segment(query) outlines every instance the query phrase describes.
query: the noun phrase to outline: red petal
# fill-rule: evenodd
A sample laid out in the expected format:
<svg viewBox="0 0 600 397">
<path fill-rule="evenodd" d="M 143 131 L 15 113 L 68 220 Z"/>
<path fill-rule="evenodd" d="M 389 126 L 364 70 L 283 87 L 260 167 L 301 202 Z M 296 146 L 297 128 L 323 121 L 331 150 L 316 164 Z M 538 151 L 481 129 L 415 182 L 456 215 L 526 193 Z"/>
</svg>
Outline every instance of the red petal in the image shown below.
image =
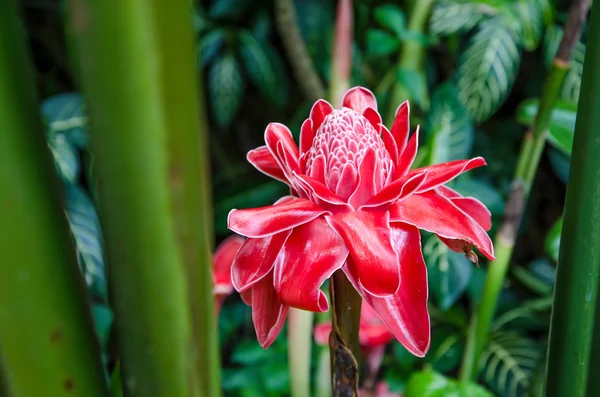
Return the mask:
<svg viewBox="0 0 600 397">
<path fill-rule="evenodd" d="M 238 292 L 243 292 L 261 279 L 270 272 L 274 265 L 276 259 L 284 243 L 290 234 L 291 230 L 287 231 L 263 238 L 249 238 L 243 245 L 237 254 L 231 270 L 231 280 L 233 285 Z"/>
<path fill-rule="evenodd" d="M 348 200 L 352 194 L 356 190 L 357 184 L 357 171 L 354 165 L 350 163 L 346 163 L 342 168 L 342 169 L 335 193 L 339 197 L 343 200 Z"/>
<path fill-rule="evenodd" d="M 274 272 L 275 287 L 278 292 L 280 301 L 286 305 L 309 311 L 319 312 L 328 311 L 328 304 L 326 296 L 320 289 L 321 285 L 337 270 L 343 265 L 348 255 L 348 250 L 340 238 L 328 225 L 324 219 L 318 219 L 294 229 L 285 243 L 276 261 Z"/>
<path fill-rule="evenodd" d="M 327 346 L 329 342 L 329 336 L 332 330 L 332 325 L 328 322 L 326 323 L 321 323 L 316 325 L 314 329 L 314 333 L 313 333 L 316 343 L 319 345 Z"/>
<path fill-rule="evenodd" d="M 320 98 L 313 106 L 310 112 L 310 118 L 313 123 L 312 128 L 313 126 L 313 135 L 317 131 L 323 122 L 326 117 L 334 110 L 331 104 L 326 101 Z"/>
<path fill-rule="evenodd" d="M 382 133 L 382 139 L 387 150 L 395 166 L 398 160 L 398 148 L 395 139 L 391 134 L 389 130 L 385 126 L 381 125 L 380 126 Z"/>
<path fill-rule="evenodd" d="M 369 107 L 364 110 L 363 115 L 370 123 L 375 129 L 376 131 L 380 131 L 381 127 L 382 119 L 379 113 L 374 109 L 370 107 Z"/>
<path fill-rule="evenodd" d="M 360 209 L 370 208 L 371 209 L 384 210 L 394 202 L 403 198 L 415 192 L 422 184 L 426 180 L 427 174 L 425 172 L 412 176 L 405 176 L 388 185 L 380 192 L 375 196 L 370 199 L 367 203 L 360 207 Z"/>
<path fill-rule="evenodd" d="M 476 265 L 479 266 L 478 260 L 478 256 L 472 251 L 472 244 L 468 241 L 457 239 L 448 239 L 438 235 L 438 238 L 447 246 L 452 250 L 456 252 L 465 254 L 465 257 Z"/>
<path fill-rule="evenodd" d="M 389 216 L 388 212 L 375 212 L 359 211 L 342 213 L 326 217 L 327 221 L 336 232 L 341 236 L 350 252 L 350 256 L 356 265 L 358 278 L 362 287 L 371 294 L 378 296 L 386 296 L 396 293 L 400 282 L 398 257 L 391 244 L 390 235 Z"/>
<path fill-rule="evenodd" d="M 448 199 L 433 191 L 411 195 L 393 205 L 390 209 L 390 217 L 392 222 L 404 222 L 447 238 L 465 240 L 476 246 L 483 254 L 491 260 L 495 259 L 491 240 L 483 228 L 472 218 L 457 207 Z"/>
<path fill-rule="evenodd" d="M 231 269 L 235 258 L 241 246 L 244 244 L 245 240 L 243 237 L 235 235 L 231 235 L 224 240 L 217 248 L 213 256 L 213 261 L 214 279 L 215 285 L 220 285 L 224 286 L 227 285 L 231 286 L 232 281 L 231 276 Z"/>
<path fill-rule="evenodd" d="M 450 199 L 451 202 L 474 219 L 477 222 L 481 225 L 484 230 L 489 231 L 492 226 L 491 217 L 491 213 L 488 209 L 483 203 L 476 199 L 472 197 L 459 197 L 457 198 Z"/>
<path fill-rule="evenodd" d="M 252 288 L 240 293 L 241 298 L 244 303 L 249 306 L 253 305 L 252 304 Z"/>
<path fill-rule="evenodd" d="M 314 203 L 305 199 L 299 198 L 294 198 L 296 199 L 280 204 L 251 209 L 235 210 L 231 210 L 228 217 L 228 228 L 237 233 L 244 236 L 257 238 L 269 236 L 298 226 L 308 222 L 328 212 Z"/>
<path fill-rule="evenodd" d="M 428 290 L 427 281 L 427 270 L 421 252 L 419 229 L 405 224 L 397 224 L 392 226 L 392 243 L 400 258 L 400 286 L 396 294 L 382 298 L 373 296 L 360 288 L 357 282 L 357 273 L 356 264 L 350 261 L 343 269 L 349 279 L 357 289 L 363 298 L 375 311 L 401 344 L 414 355 L 423 357 L 429 348 L 431 335 L 430 330 L 430 321 L 427 309 Z"/>
<path fill-rule="evenodd" d="M 376 99 L 373 93 L 369 90 L 363 87 L 355 87 L 348 90 L 344 95 L 342 99 L 342 106 L 352 109 L 356 111 L 360 114 L 363 114 L 366 108 L 372 108 L 377 111 L 377 104 Z"/>
<path fill-rule="evenodd" d="M 376 191 L 375 181 L 374 179 L 378 166 L 377 157 L 374 149 L 369 147 L 365 152 L 364 156 L 360 165 L 358 175 L 359 175 L 358 182 L 356 189 L 347 202 L 354 208 L 357 209 L 375 195 Z"/>
<path fill-rule="evenodd" d="M 284 324 L 287 315 L 288 307 L 279 301 L 273 283 L 273 275 L 270 273 L 252 287 L 252 316 L 258 342 L 264 350 L 273 343 L 279 334 Z"/>
<path fill-rule="evenodd" d="M 398 107 L 395 114 L 395 118 L 391 128 L 391 134 L 394 138 L 397 144 L 397 150 L 400 156 L 404 151 L 408 138 L 410 130 L 410 124 L 409 120 L 410 114 L 410 106 L 408 101 L 405 101 Z"/>
<path fill-rule="evenodd" d="M 469 160 L 460 160 L 443 163 L 411 170 L 409 174 L 420 172 L 427 170 L 428 172 L 428 178 L 420 188 L 418 192 L 422 192 L 430 190 L 446 183 L 457 177 L 459 175 L 472 169 L 486 165 L 485 160 L 481 157 L 477 157 Z"/>
<path fill-rule="evenodd" d="M 325 183 L 325 159 L 324 155 L 320 154 L 315 157 L 311 166 L 310 173 L 310 177 L 322 183 Z"/>
<path fill-rule="evenodd" d="M 313 201 L 317 202 L 322 208 L 326 209 L 337 210 L 350 209 L 349 205 L 329 190 L 329 188 L 322 183 L 306 175 L 294 175 L 295 182 L 307 192 Z"/>
<path fill-rule="evenodd" d="M 286 167 L 285 158 L 280 155 L 277 150 L 278 143 L 281 143 L 283 150 L 288 153 L 295 163 L 297 165 L 299 155 L 299 151 L 290 131 L 285 125 L 278 123 L 270 123 L 265 130 L 265 139 L 266 145 L 271 153 L 278 163 L 283 172 L 285 173 Z"/>
<path fill-rule="evenodd" d="M 267 147 L 268 146 L 262 146 L 248 152 L 247 159 L 254 167 L 264 174 L 289 185 L 289 182 L 280 166 Z"/>
<path fill-rule="evenodd" d="M 312 145 L 314 137 L 313 121 L 309 118 L 304 121 L 301 127 L 300 138 L 300 153 L 303 154 L 309 151 Z"/>
<path fill-rule="evenodd" d="M 398 162 L 395 173 L 396 179 L 408 173 L 416 157 L 418 149 L 418 144 L 420 127 L 418 126 L 415 132 L 411 137 L 402 153 L 400 153 Z"/>
<path fill-rule="evenodd" d="M 436 190 L 439 194 L 445 197 L 450 199 L 460 197 L 464 197 L 456 191 L 444 185 L 442 185 L 438 187 L 437 186 Z"/>
</svg>

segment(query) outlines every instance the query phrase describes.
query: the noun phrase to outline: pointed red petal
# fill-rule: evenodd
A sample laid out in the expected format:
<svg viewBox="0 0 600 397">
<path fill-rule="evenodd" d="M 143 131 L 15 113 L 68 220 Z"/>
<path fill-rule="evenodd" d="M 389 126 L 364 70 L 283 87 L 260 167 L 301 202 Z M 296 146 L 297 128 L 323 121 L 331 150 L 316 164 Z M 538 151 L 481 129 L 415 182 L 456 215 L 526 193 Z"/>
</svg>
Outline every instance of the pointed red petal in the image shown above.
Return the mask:
<svg viewBox="0 0 600 397">
<path fill-rule="evenodd" d="M 320 98 L 312 107 L 310 113 L 310 118 L 312 121 L 313 135 L 317 131 L 323 122 L 326 117 L 334 110 L 331 104 L 326 101 Z"/>
<path fill-rule="evenodd" d="M 320 218 L 294 229 L 282 248 L 275 264 L 274 275 L 275 285 L 280 301 L 289 306 L 309 311 L 319 312 L 328 311 L 328 303 L 324 293 L 320 290 L 321 284 L 343 265 L 348 255 L 348 250 L 341 239 L 328 225 L 324 219 Z"/>
<path fill-rule="evenodd" d="M 357 183 L 357 171 L 353 164 L 347 162 L 342 168 L 340 176 L 339 181 L 336 188 L 335 194 L 343 200 L 348 200 L 349 198 L 356 189 Z"/>
<path fill-rule="evenodd" d="M 495 259 L 491 240 L 484 229 L 472 218 L 453 204 L 450 200 L 433 191 L 411 195 L 393 205 L 390 209 L 390 217 L 392 222 L 404 222 L 447 238 L 465 240 L 476 246 L 483 254 L 491 260 Z"/>
<path fill-rule="evenodd" d="M 268 146 L 262 146 L 248 152 L 247 159 L 254 167 L 264 174 L 289 185 L 290 184 L 280 166 L 267 147 Z"/>
<path fill-rule="evenodd" d="M 237 254 L 231 270 L 231 280 L 233 285 L 238 292 L 243 292 L 261 279 L 270 272 L 274 265 L 276 259 L 284 243 L 290 234 L 291 230 L 287 231 L 263 238 L 249 238 L 243 245 Z"/>
<path fill-rule="evenodd" d="M 363 115 L 370 123 L 375 129 L 376 131 L 380 131 L 381 127 L 382 119 L 379 113 L 374 109 L 370 107 L 369 107 L 364 110 Z"/>
<path fill-rule="evenodd" d="M 321 208 L 316 204 L 305 199 L 299 198 L 294 199 L 280 204 L 251 209 L 235 210 L 230 211 L 228 218 L 228 228 L 233 231 L 243 236 L 256 238 L 269 236 L 298 226 L 308 222 L 328 212 Z"/>
<path fill-rule="evenodd" d="M 468 241 L 457 239 L 449 239 L 438 235 L 438 238 L 447 246 L 452 250 L 456 252 L 465 254 L 465 257 L 476 265 L 479 266 L 478 260 L 478 256 L 472 250 L 472 244 Z"/>
<path fill-rule="evenodd" d="M 460 160 L 443 163 L 411 170 L 409 174 L 421 172 L 426 169 L 428 172 L 428 178 L 420 188 L 419 192 L 427 191 L 438 187 L 452 180 L 461 174 L 475 168 L 486 165 L 485 160 L 481 157 L 477 157 L 469 160 Z"/>
<path fill-rule="evenodd" d="M 284 173 L 286 173 L 287 166 L 285 157 L 283 157 L 281 153 L 278 153 L 278 144 L 281 143 L 283 151 L 289 154 L 290 157 L 297 167 L 299 155 L 299 151 L 290 131 L 285 125 L 278 123 L 270 123 L 265 130 L 265 139 L 266 145 Z"/>
<path fill-rule="evenodd" d="M 251 306 L 252 304 L 252 288 L 240 293 L 240 296 L 242 300 L 246 305 Z"/>
<path fill-rule="evenodd" d="M 252 288 L 252 316 L 258 342 L 264 350 L 269 347 L 275 340 L 279 334 L 287 316 L 288 306 L 282 304 L 278 299 L 277 294 L 273 285 L 273 276 L 271 272 L 268 275 L 255 284 Z"/>
<path fill-rule="evenodd" d="M 394 121 L 391 128 L 391 134 L 394 138 L 397 144 L 397 151 L 401 156 L 406 146 L 410 130 L 410 125 L 409 121 L 410 113 L 410 106 L 408 101 L 405 101 L 397 108 Z"/>
<path fill-rule="evenodd" d="M 309 118 L 304 121 L 301 127 L 300 138 L 300 154 L 304 154 L 310 150 L 314 137 L 315 130 L 313 128 L 313 121 Z"/>
<path fill-rule="evenodd" d="M 358 177 L 358 184 L 355 191 L 349 198 L 348 203 L 354 208 L 358 208 L 376 194 L 376 189 L 374 177 L 378 166 L 377 157 L 374 149 L 369 147 L 366 151 L 359 167 Z"/>
<path fill-rule="evenodd" d="M 381 125 L 380 126 L 382 133 L 382 139 L 387 150 L 395 166 L 398 161 L 398 148 L 395 139 L 391 134 L 389 130 L 385 126 Z"/>
<path fill-rule="evenodd" d="M 355 265 L 351 260 L 343 269 L 350 280 L 366 302 L 370 305 L 402 345 L 413 354 L 419 357 L 423 357 L 429 349 L 431 335 L 430 330 L 430 321 L 427 309 L 428 290 L 427 281 L 427 272 L 421 251 L 419 229 L 405 224 L 396 224 L 391 227 L 392 243 L 400 259 L 400 286 L 396 294 L 382 298 L 373 296 L 359 287 L 357 280 L 358 272 Z"/>
<path fill-rule="evenodd" d="M 213 256 L 213 268 L 215 287 L 220 286 L 227 286 L 231 287 L 232 282 L 231 277 L 231 269 L 235 258 L 241 246 L 244 244 L 245 240 L 243 237 L 235 235 L 231 235 L 224 240 L 217 248 Z M 219 290 L 221 288 L 215 288 Z"/>
<path fill-rule="evenodd" d="M 418 145 L 420 126 L 418 126 L 415 132 L 411 137 L 403 151 L 400 153 L 398 162 L 395 173 L 397 179 L 398 178 L 408 173 L 416 157 L 418 149 Z"/>
<path fill-rule="evenodd" d="M 342 213 L 326 217 L 327 222 L 343 239 L 356 266 L 358 278 L 362 287 L 371 294 L 378 296 L 387 296 L 397 292 L 400 281 L 398 257 L 391 244 L 389 217 L 388 212 L 375 212 L 359 211 Z"/>
<path fill-rule="evenodd" d="M 311 166 L 310 173 L 310 177 L 322 183 L 325 183 L 325 159 L 324 155 L 320 154 L 315 157 Z"/>
<path fill-rule="evenodd" d="M 456 198 L 450 199 L 451 202 L 474 219 L 477 222 L 481 225 L 484 230 L 489 231 L 492 226 L 491 217 L 491 213 L 485 205 L 480 201 L 472 197 L 460 197 Z"/>
<path fill-rule="evenodd" d="M 356 111 L 362 115 L 366 108 L 372 108 L 377 111 L 377 104 L 376 99 L 374 95 L 371 91 L 366 88 L 360 86 L 349 89 L 344 95 L 342 99 L 342 106 L 352 109 Z"/>
<path fill-rule="evenodd" d="M 309 196 L 314 201 L 319 204 L 319 206 L 326 210 L 335 210 L 337 211 L 347 209 L 351 209 L 349 205 L 329 190 L 327 186 L 307 175 L 298 175 L 294 175 L 294 180 Z"/>
<path fill-rule="evenodd" d="M 416 192 L 426 179 L 427 175 L 426 171 L 421 174 L 410 176 L 405 176 L 388 185 L 380 192 L 375 196 L 370 199 L 367 203 L 360 207 L 360 209 L 367 209 L 365 208 L 380 210 L 384 210 L 390 205 L 396 201 Z"/>
</svg>

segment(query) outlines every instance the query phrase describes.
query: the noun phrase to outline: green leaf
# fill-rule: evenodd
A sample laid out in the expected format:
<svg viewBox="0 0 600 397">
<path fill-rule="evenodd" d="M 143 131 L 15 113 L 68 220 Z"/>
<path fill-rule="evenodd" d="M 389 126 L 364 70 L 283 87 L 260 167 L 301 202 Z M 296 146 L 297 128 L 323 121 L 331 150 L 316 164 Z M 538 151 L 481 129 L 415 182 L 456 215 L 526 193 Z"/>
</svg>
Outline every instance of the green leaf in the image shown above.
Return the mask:
<svg viewBox="0 0 600 397">
<path fill-rule="evenodd" d="M 512 5 L 512 10 L 518 19 L 521 30 L 524 49 L 531 52 L 538 47 L 542 37 L 543 29 L 543 16 L 544 11 L 541 3 L 537 0 L 521 0 Z"/>
<path fill-rule="evenodd" d="M 452 1 L 441 1 L 435 3 L 429 22 L 429 29 L 431 33 L 441 36 L 446 36 L 455 33 L 459 33 L 468 31 L 474 27 L 490 13 L 496 13 L 495 9 L 485 4 L 469 3 L 464 3 Z"/>
<path fill-rule="evenodd" d="M 47 123 L 47 127 L 50 138 L 57 136 L 63 135 L 68 142 L 79 148 L 84 148 L 88 146 L 87 125 L 87 116 L 85 112 L 85 105 L 82 96 L 76 93 L 64 93 L 49 98 L 42 102 L 41 109 Z"/>
<path fill-rule="evenodd" d="M 210 96 L 210 103 L 215 120 L 220 127 L 228 127 L 236 114 L 242 102 L 244 90 L 244 84 L 239 65 L 232 53 L 228 53 L 217 59 L 212 65 L 209 70 L 208 77 L 208 89 Z"/>
<path fill-rule="evenodd" d="M 276 68 L 272 59 L 279 56 L 270 48 L 268 43 L 258 41 L 255 37 L 245 31 L 240 34 L 240 54 L 250 78 L 258 89 L 262 92 L 264 96 L 278 106 L 282 106 L 286 105 L 288 92 L 287 81 L 282 74 L 277 72 Z"/>
<path fill-rule="evenodd" d="M 444 373 L 448 373 L 456 368 L 460 362 L 464 345 L 464 341 L 461 335 L 455 327 L 442 326 L 436 327 L 436 331 L 432 334 L 431 347 L 429 353 L 425 356 L 426 361 L 430 364 L 434 370 Z"/>
<path fill-rule="evenodd" d="M 430 235 L 425 242 L 423 246 L 423 253 L 428 269 L 428 275 L 430 291 L 434 298 L 442 309 L 447 309 L 455 303 L 460 297 L 468 286 L 472 271 L 473 265 L 463 254 L 457 253 L 451 250 L 434 235 Z"/>
<path fill-rule="evenodd" d="M 470 153 L 473 145 L 474 137 L 474 132 L 472 122 L 469 113 L 458 98 L 458 94 L 455 88 L 448 82 L 437 87 L 433 94 L 427 120 L 429 134 L 428 144 L 430 160 L 429 164 L 436 164 L 449 161 L 467 158 Z"/>
<path fill-rule="evenodd" d="M 198 60 L 198 64 L 204 67 L 208 65 L 215 57 L 219 52 L 223 45 L 225 37 L 225 31 L 222 29 L 214 29 L 209 32 L 200 38 L 200 42 L 198 46 L 197 54 Z"/>
<path fill-rule="evenodd" d="M 413 374 L 408 383 L 405 395 L 407 397 L 493 397 L 493 395 L 482 387 L 474 383 L 460 383 L 454 380 L 447 378 L 443 375 L 432 371 L 423 371 Z"/>
<path fill-rule="evenodd" d="M 111 310 L 107 306 L 100 304 L 92 304 L 92 314 L 94 322 L 96 333 L 98 336 L 103 352 L 108 346 L 109 338 L 114 316 L 113 315 Z"/>
<path fill-rule="evenodd" d="M 536 342 L 514 333 L 497 333 L 492 336 L 489 344 L 481 357 L 482 372 L 485 382 L 489 385 L 501 395 L 507 397 L 516 397 L 524 395 L 529 389 L 532 376 L 540 361 L 543 357 L 544 349 Z"/>
<path fill-rule="evenodd" d="M 507 24 L 507 18 L 503 16 L 498 16 L 480 24 L 480 29 L 472 38 L 466 51 L 462 54 L 460 66 L 457 73 L 457 86 L 459 90 L 459 96 L 471 114 L 474 121 L 479 122 L 487 120 L 500 106 L 506 99 L 514 84 L 521 60 L 520 40 L 518 36 Z"/>
<path fill-rule="evenodd" d="M 415 104 L 423 109 L 428 109 L 430 100 L 427 83 L 425 74 L 417 70 L 402 68 L 397 68 L 397 79 L 403 86 L 407 88 L 411 96 L 410 98 Z"/>
<path fill-rule="evenodd" d="M 553 146 L 570 156 L 573 142 L 574 133 L 577 111 L 577 103 L 575 103 L 563 100 L 559 100 L 552 112 L 547 139 Z M 516 119 L 521 123 L 531 127 L 533 124 L 538 111 L 539 103 L 539 99 L 527 99 L 520 104 L 517 110 Z"/>
<path fill-rule="evenodd" d="M 381 30 L 375 29 L 369 29 L 367 32 L 367 52 L 374 56 L 387 56 L 391 54 L 396 52 L 399 48 L 400 44 L 400 40 L 386 32 Z"/>
<path fill-rule="evenodd" d="M 572 102 L 578 102 L 586 48 L 585 44 L 580 41 L 576 45 L 569 66 L 569 70 L 565 78 L 561 92 L 561 99 Z M 563 29 L 560 26 L 554 25 L 547 29 L 544 41 L 544 52 L 546 64 L 550 66 L 556 54 L 564 33 Z"/>
<path fill-rule="evenodd" d="M 561 238 L 562 226 L 563 220 L 562 215 L 554 224 L 546 236 L 544 244 L 546 253 L 554 262 L 558 262 L 558 258 Z"/>
<path fill-rule="evenodd" d="M 504 214 L 504 199 L 501 193 L 495 187 L 485 180 L 466 176 L 461 176 L 450 184 L 451 187 L 464 196 L 473 197 L 481 201 L 490 211 L 495 216 L 500 216 Z"/>
<path fill-rule="evenodd" d="M 68 183 L 73 184 L 77 183 L 80 169 L 79 159 L 76 147 L 68 141 L 64 134 L 60 133 L 60 134 L 51 135 L 48 139 L 48 145 L 54 160 L 56 169 L 61 180 Z"/>
<path fill-rule="evenodd" d="M 250 0 L 214 0 L 212 6 L 209 11 L 209 15 L 212 19 L 216 19 L 225 18 L 225 19 L 234 18 L 243 15 L 246 8 L 250 2 Z"/>
<path fill-rule="evenodd" d="M 395 5 L 390 4 L 386 4 L 378 7 L 374 11 L 374 16 L 376 21 L 383 27 L 395 33 L 398 38 L 402 37 L 406 29 L 406 20 L 402 9 Z"/>
<path fill-rule="evenodd" d="M 66 213 L 76 245 L 79 263 L 81 268 L 87 285 L 92 295 L 100 299 L 104 302 L 108 302 L 103 250 L 103 241 L 98 217 L 94 205 L 85 192 L 79 187 L 72 185 L 68 185 L 65 192 L 66 198 Z"/>
<path fill-rule="evenodd" d="M 232 355 L 231 359 L 235 362 L 240 364 L 249 365 L 255 365 L 262 362 L 267 361 L 271 357 L 270 352 L 264 349 L 254 340 L 244 340 L 236 345 L 236 348 Z"/>
</svg>

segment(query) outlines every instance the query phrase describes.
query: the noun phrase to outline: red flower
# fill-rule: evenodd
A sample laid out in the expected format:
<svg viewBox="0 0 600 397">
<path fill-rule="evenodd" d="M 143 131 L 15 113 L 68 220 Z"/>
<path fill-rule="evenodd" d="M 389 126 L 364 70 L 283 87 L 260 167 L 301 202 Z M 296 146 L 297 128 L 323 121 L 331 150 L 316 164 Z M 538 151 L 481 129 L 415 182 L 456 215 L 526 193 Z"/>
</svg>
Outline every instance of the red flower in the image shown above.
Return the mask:
<svg viewBox="0 0 600 397">
<path fill-rule="evenodd" d="M 213 289 L 213 294 L 215 297 L 216 313 L 218 313 L 224 299 L 233 292 L 234 289 L 231 280 L 231 267 L 238 251 L 246 239 L 236 235 L 232 235 L 225 239 L 217 248 L 213 256 L 213 267 L 212 271 Z"/>
<path fill-rule="evenodd" d="M 409 139 L 409 106 L 407 101 L 398 108 L 391 130 L 383 126 L 374 95 L 366 88 L 356 87 L 344 94 L 341 109 L 335 109 L 324 100 L 317 101 L 302 126 L 299 149 L 288 128 L 281 124 L 269 124 L 265 132 L 266 145 L 249 152 L 247 158 L 258 170 L 289 185 L 291 194 L 269 207 L 230 211 L 228 228 L 249 238 L 240 249 L 232 269 L 233 284 L 253 310 L 253 319 L 260 345 L 267 348 L 279 333 L 289 306 L 311 311 L 328 311 L 328 301 L 319 286 L 337 270 L 341 268 L 366 302 L 373 308 L 399 341 L 415 355 L 423 356 L 428 349 L 430 340 L 430 325 L 426 302 L 428 297 L 426 269 L 421 252 L 419 228 L 438 234 L 453 249 L 470 253 L 473 244 L 489 259 L 494 259 L 492 243 L 486 232 L 490 225 L 490 213 L 483 204 L 472 198 L 465 198 L 443 185 L 462 173 L 485 164 L 484 158 L 457 161 L 411 170 L 418 146 L 418 129 Z"/>
</svg>

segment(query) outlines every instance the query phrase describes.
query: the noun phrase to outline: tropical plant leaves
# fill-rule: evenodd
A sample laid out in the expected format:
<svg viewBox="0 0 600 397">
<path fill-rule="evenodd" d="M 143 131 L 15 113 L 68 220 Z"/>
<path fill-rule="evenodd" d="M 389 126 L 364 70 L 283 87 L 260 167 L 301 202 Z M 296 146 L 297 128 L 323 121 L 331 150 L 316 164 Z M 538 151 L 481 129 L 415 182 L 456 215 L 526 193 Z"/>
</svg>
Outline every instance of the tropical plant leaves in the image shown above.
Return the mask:
<svg viewBox="0 0 600 397">
<path fill-rule="evenodd" d="M 465 32 L 476 26 L 486 15 L 485 11 L 495 10 L 487 5 L 467 2 L 445 1 L 436 2 L 429 20 L 429 31 L 433 34 L 444 36 L 456 33 Z"/>
<path fill-rule="evenodd" d="M 502 396 L 509 397 L 517 397 L 526 395 L 529 389 L 532 376 L 543 356 L 544 348 L 537 343 L 515 333 L 499 333 L 493 335 L 481 358 L 480 364 L 485 382 Z"/>
<path fill-rule="evenodd" d="M 225 30 L 217 28 L 210 31 L 206 34 L 200 38 L 200 41 L 197 50 L 198 65 L 205 67 L 214 59 L 219 52 L 223 45 L 225 37 Z"/>
<path fill-rule="evenodd" d="M 524 49 L 528 51 L 533 51 L 538 47 L 542 37 L 543 29 L 543 5 L 541 2 L 534 0 L 521 0 L 514 4 L 511 4 L 511 10 L 519 20 L 519 23 L 522 39 Z"/>
<path fill-rule="evenodd" d="M 467 158 L 470 153 L 473 145 L 474 137 L 474 131 L 472 122 L 469 114 L 467 110 L 459 99 L 455 87 L 448 82 L 437 87 L 433 94 L 427 120 L 429 159 L 429 164 L 436 164 L 449 161 Z"/>
<path fill-rule="evenodd" d="M 586 46 L 582 42 L 578 42 L 575 47 L 569 67 L 561 92 L 561 98 L 574 103 L 578 102 L 584 62 Z M 546 63 L 549 67 L 555 56 L 565 31 L 560 27 L 555 25 L 547 29 L 544 41 L 544 52 Z"/>
<path fill-rule="evenodd" d="M 48 138 L 48 145 L 54 160 L 54 163 L 58 174 L 61 180 L 68 183 L 72 184 L 76 184 L 79 176 L 80 168 L 79 159 L 76 147 L 68 141 L 64 134 L 56 134 Z"/>
<path fill-rule="evenodd" d="M 508 25 L 506 16 L 497 16 L 480 24 L 479 30 L 471 39 L 468 47 L 462 55 L 462 59 L 457 75 L 457 86 L 459 90 L 459 95 L 475 122 L 483 122 L 492 115 L 506 99 L 515 81 L 521 59 L 520 39 L 513 29 Z"/>
<path fill-rule="evenodd" d="M 428 268 L 428 276 L 430 292 L 440 307 L 444 310 L 452 306 L 467 288 L 472 273 L 473 265 L 463 254 L 457 253 L 451 250 L 434 235 L 430 235 L 425 241 L 423 248 L 424 258 Z"/>
<path fill-rule="evenodd" d="M 554 224 L 546 236 L 544 243 L 545 250 L 547 254 L 554 262 L 558 262 L 558 258 L 560 246 L 563 219 L 562 215 Z"/>
<path fill-rule="evenodd" d="M 451 182 L 450 187 L 454 189 L 464 196 L 473 197 L 481 201 L 490 211 L 495 216 L 500 216 L 504 214 L 504 207 L 505 205 L 503 196 L 500 193 L 494 186 L 482 179 L 473 178 L 473 177 L 462 176 Z"/>
<path fill-rule="evenodd" d="M 209 70 L 208 79 L 208 88 L 210 100 L 210 104 L 216 123 L 221 127 L 228 127 L 231 123 L 241 104 L 244 91 L 244 83 L 239 64 L 234 55 L 230 53 L 226 53 L 213 62 Z"/>
<path fill-rule="evenodd" d="M 376 21 L 383 27 L 394 33 L 396 37 L 400 38 L 404 35 L 406 28 L 406 19 L 402 10 L 402 9 L 395 5 L 391 4 L 386 4 L 378 7 L 374 10 L 374 16 Z"/>
<path fill-rule="evenodd" d="M 60 141 L 65 140 L 76 147 L 83 148 L 87 147 L 88 143 L 88 138 L 86 130 L 88 120 L 85 110 L 85 104 L 81 95 L 77 93 L 65 93 L 50 97 L 44 101 L 41 106 L 41 110 L 45 118 L 47 125 L 47 130 L 50 140 L 55 140 Z"/>
<path fill-rule="evenodd" d="M 258 89 L 262 92 L 264 96 L 279 106 L 284 106 L 287 101 L 288 89 L 286 75 L 280 70 L 283 68 L 282 63 L 275 51 L 271 49 L 267 43 L 261 42 L 248 32 L 242 32 L 240 35 L 240 55 L 250 78 Z"/>
<path fill-rule="evenodd" d="M 409 380 L 405 394 L 406 397 L 494 397 L 491 393 L 475 383 L 468 383 L 458 382 L 436 372 L 430 371 L 421 371 L 413 374 Z"/>
<path fill-rule="evenodd" d="M 396 52 L 400 46 L 401 43 L 399 39 L 388 33 L 382 30 L 378 29 L 369 29 L 367 32 L 367 53 L 376 57 L 381 57 L 390 55 Z"/>
</svg>

